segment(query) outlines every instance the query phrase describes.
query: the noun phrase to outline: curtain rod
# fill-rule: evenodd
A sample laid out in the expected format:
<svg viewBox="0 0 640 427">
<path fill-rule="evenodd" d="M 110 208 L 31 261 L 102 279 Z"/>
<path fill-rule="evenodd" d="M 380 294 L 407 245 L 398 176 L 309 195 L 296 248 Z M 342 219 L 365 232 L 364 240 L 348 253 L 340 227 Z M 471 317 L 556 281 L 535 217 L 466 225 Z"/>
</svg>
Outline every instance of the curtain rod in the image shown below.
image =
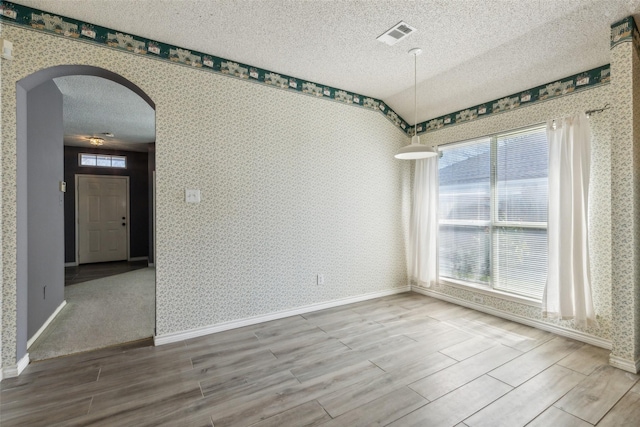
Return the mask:
<svg viewBox="0 0 640 427">
<path fill-rule="evenodd" d="M 610 104 L 608 103 L 606 103 L 602 108 L 589 110 L 585 111 L 585 113 L 589 118 L 591 114 L 593 114 L 600 113 L 611 108 Z"/>
</svg>

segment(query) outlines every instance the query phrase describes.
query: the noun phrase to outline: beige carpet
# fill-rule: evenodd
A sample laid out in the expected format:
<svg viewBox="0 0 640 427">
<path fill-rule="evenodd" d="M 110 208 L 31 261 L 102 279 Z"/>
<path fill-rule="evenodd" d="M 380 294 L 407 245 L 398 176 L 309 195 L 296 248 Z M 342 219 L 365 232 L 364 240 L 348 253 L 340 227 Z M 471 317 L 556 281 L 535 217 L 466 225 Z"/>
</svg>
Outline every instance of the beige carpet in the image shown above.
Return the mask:
<svg viewBox="0 0 640 427">
<path fill-rule="evenodd" d="M 31 360 L 41 360 L 106 347 L 153 336 L 155 320 L 155 268 L 146 268 L 117 275 L 76 284 L 65 287 L 65 295 L 66 305 L 56 318 L 28 350 Z"/>
</svg>

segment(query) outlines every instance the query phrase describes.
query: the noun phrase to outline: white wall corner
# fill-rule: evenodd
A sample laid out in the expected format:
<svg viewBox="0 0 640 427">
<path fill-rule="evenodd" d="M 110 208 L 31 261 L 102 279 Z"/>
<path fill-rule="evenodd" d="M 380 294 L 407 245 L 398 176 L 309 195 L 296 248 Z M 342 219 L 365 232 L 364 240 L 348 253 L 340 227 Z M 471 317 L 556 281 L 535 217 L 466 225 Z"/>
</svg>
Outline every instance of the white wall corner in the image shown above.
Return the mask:
<svg viewBox="0 0 640 427">
<path fill-rule="evenodd" d="M 18 361 L 17 365 L 8 366 L 2 369 L 2 378 L 11 378 L 16 377 L 28 366 L 30 361 L 28 352 Z"/>
<path fill-rule="evenodd" d="M 559 335 L 599 347 L 611 350 L 612 346 L 611 341 L 593 335 L 568 328 L 517 315 L 490 307 L 447 295 L 428 289 L 416 287 L 412 287 L 412 291 L 435 298 L 443 300 L 502 318 L 550 332 Z"/>
<path fill-rule="evenodd" d="M 29 349 L 33 343 L 34 343 L 60 312 L 66 304 L 66 300 L 64 300 L 49 317 L 45 322 L 39 329 L 27 342 L 27 349 Z"/>
<path fill-rule="evenodd" d="M 353 297 L 345 298 L 327 302 L 314 304 L 292 309 L 249 318 L 241 319 L 189 330 L 154 336 L 154 345 L 159 346 L 224 331 L 243 327 L 265 322 L 321 310 L 354 303 L 396 294 L 408 292 L 412 289 L 408 286 L 388 290 L 370 293 Z"/>
</svg>

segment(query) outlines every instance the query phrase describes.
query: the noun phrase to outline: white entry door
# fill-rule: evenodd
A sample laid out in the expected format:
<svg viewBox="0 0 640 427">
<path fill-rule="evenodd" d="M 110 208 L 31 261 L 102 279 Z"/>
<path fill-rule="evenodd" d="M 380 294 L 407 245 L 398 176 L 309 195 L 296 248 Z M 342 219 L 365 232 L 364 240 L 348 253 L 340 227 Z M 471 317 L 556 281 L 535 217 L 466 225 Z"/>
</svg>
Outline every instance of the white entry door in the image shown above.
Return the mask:
<svg viewBox="0 0 640 427">
<path fill-rule="evenodd" d="M 128 195 L 128 177 L 112 176 L 77 175 L 77 188 L 78 260 L 79 264 L 111 261 L 128 260 L 128 227 L 129 222 Z"/>
</svg>

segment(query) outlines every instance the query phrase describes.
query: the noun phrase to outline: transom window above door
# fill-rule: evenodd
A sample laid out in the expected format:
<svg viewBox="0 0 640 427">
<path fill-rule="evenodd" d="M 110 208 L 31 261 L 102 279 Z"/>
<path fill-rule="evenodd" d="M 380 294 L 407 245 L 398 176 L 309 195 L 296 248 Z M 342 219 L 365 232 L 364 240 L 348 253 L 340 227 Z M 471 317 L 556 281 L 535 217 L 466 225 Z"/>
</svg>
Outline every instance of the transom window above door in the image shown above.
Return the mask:
<svg viewBox="0 0 640 427">
<path fill-rule="evenodd" d="M 79 166 L 94 167 L 121 168 L 126 168 L 126 156 L 106 155 L 101 154 L 97 154 L 79 153 Z"/>
</svg>

